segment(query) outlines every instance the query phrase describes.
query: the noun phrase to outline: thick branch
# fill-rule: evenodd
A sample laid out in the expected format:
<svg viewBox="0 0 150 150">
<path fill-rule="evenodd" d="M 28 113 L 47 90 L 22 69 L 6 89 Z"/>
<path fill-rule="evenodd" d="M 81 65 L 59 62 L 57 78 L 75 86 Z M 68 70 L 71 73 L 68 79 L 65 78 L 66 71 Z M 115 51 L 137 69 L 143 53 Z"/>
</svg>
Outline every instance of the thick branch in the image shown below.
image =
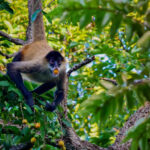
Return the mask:
<svg viewBox="0 0 150 150">
<path fill-rule="evenodd" d="M 95 58 L 95 56 L 91 56 L 93 57 L 87 58 L 82 62 L 78 64 L 77 64 L 67 72 L 68 78 L 72 72 L 77 70 L 83 66 L 84 66 L 89 63 L 93 61 Z"/>
<path fill-rule="evenodd" d="M 32 9 L 33 11 L 33 0 L 28 0 L 28 27 L 26 31 L 26 37 L 27 43 L 29 43 L 33 41 L 33 30 L 31 18 L 33 13 Z"/>
<path fill-rule="evenodd" d="M 119 134 L 117 135 L 115 143 L 111 148 L 114 150 L 129 150 L 131 142 L 132 141 L 129 141 L 123 144 L 121 144 L 122 141 L 125 136 L 126 133 L 129 129 L 130 128 L 134 126 L 136 122 L 137 121 L 142 118 L 147 118 L 149 116 L 150 112 L 150 104 L 148 101 L 147 103 L 146 101 L 145 106 L 143 106 L 134 113 L 128 120 L 124 125 L 122 129 L 121 129 Z"/>
<path fill-rule="evenodd" d="M 5 38 L 9 41 L 15 43 L 17 45 L 24 45 L 25 43 L 25 41 L 17 38 L 14 38 L 7 34 L 2 31 L 0 31 L 0 36 L 6 37 Z"/>
</svg>

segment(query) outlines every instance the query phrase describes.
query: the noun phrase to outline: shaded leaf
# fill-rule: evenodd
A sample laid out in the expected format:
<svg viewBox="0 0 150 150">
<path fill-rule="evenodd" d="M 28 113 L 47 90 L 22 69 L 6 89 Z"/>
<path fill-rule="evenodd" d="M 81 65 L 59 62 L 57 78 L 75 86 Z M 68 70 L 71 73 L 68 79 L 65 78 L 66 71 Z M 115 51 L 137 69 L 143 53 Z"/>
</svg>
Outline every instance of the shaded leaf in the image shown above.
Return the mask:
<svg viewBox="0 0 150 150">
<path fill-rule="evenodd" d="M 111 38 L 113 38 L 118 29 L 120 25 L 122 20 L 122 16 L 119 14 L 118 14 L 114 16 L 112 20 L 112 24 L 110 30 L 110 34 Z"/>
<path fill-rule="evenodd" d="M 0 3 L 0 10 L 6 9 L 5 10 L 7 11 L 11 14 L 15 13 L 13 11 L 13 10 L 9 5 L 9 3 L 3 0 L 1 0 Z"/>
</svg>

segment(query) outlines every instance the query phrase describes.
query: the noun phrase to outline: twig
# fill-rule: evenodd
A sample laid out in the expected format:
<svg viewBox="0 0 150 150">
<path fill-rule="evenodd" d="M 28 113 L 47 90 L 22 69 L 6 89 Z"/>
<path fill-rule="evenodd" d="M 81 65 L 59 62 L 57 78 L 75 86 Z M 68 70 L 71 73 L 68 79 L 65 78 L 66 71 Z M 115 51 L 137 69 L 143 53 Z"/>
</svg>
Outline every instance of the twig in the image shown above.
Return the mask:
<svg viewBox="0 0 150 150">
<path fill-rule="evenodd" d="M 133 80 L 135 81 L 131 84 L 135 85 L 142 84 L 149 82 L 150 82 L 150 78 L 145 78 L 147 79 Z"/>
<path fill-rule="evenodd" d="M 83 66 L 84 66 L 89 63 L 93 61 L 95 58 L 95 56 L 93 56 L 91 57 L 86 59 L 82 62 L 78 64 L 77 64 L 67 72 L 67 76 L 69 77 L 72 72 L 77 70 Z"/>
<path fill-rule="evenodd" d="M 49 6 L 56 0 L 52 0 L 52 2 L 51 0 L 47 6 L 47 7 L 51 7 Z"/>
<path fill-rule="evenodd" d="M 0 55 L 4 56 L 4 58 L 5 56 L 7 60 L 8 59 L 13 57 L 17 54 L 15 53 L 9 55 L 4 53 L 0 51 Z"/>
<path fill-rule="evenodd" d="M 135 80 L 130 84 L 133 85 L 143 84 L 149 82 L 150 82 L 150 78 L 146 78 L 148 79 L 143 79 Z M 110 78 L 101 78 L 99 79 L 103 80 L 113 83 L 114 85 L 118 85 L 119 84 L 115 81 L 117 80 L 108 79 Z"/>
<path fill-rule="evenodd" d="M 99 79 L 103 80 L 113 83 L 114 85 L 118 85 L 116 81 L 117 80 L 113 80 L 108 78 L 101 78 Z"/>
<path fill-rule="evenodd" d="M 0 36 L 2 36 L 6 38 L 8 39 L 6 40 L 10 40 L 8 41 L 15 43 L 17 45 L 24 45 L 25 43 L 25 41 L 20 39 L 11 37 L 11 36 L 6 33 L 2 31 L 0 31 Z"/>
<path fill-rule="evenodd" d="M 21 129 L 21 127 L 19 125 L 11 123 L 12 122 L 5 123 L 1 118 L 0 120 L 0 125 L 2 125 L 4 127 L 9 126 L 13 126 L 19 129 Z"/>
</svg>

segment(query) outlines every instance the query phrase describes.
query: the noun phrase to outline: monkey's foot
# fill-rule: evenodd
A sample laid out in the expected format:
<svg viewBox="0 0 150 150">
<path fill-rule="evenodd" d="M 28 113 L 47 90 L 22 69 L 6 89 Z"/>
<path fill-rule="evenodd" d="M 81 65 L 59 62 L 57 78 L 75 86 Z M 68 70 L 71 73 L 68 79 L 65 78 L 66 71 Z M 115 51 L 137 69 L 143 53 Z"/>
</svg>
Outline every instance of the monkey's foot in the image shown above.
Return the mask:
<svg viewBox="0 0 150 150">
<path fill-rule="evenodd" d="M 52 112 L 56 109 L 56 105 L 52 103 L 53 104 L 49 104 L 47 101 L 45 108 L 47 111 L 51 111 Z"/>
</svg>

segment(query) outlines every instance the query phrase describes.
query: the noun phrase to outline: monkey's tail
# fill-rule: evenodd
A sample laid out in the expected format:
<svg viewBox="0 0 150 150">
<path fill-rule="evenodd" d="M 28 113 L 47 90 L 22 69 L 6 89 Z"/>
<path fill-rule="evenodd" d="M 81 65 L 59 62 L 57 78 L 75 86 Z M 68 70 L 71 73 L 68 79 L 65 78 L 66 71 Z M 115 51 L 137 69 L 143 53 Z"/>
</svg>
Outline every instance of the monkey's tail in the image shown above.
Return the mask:
<svg viewBox="0 0 150 150">
<path fill-rule="evenodd" d="M 36 19 L 31 21 L 33 21 L 33 41 L 36 41 L 45 40 L 45 32 L 43 20 L 42 7 L 42 5 L 41 0 L 33 0 L 33 7 L 32 14 L 35 14 L 36 18 Z M 37 17 L 36 15 L 37 13 Z"/>
</svg>

